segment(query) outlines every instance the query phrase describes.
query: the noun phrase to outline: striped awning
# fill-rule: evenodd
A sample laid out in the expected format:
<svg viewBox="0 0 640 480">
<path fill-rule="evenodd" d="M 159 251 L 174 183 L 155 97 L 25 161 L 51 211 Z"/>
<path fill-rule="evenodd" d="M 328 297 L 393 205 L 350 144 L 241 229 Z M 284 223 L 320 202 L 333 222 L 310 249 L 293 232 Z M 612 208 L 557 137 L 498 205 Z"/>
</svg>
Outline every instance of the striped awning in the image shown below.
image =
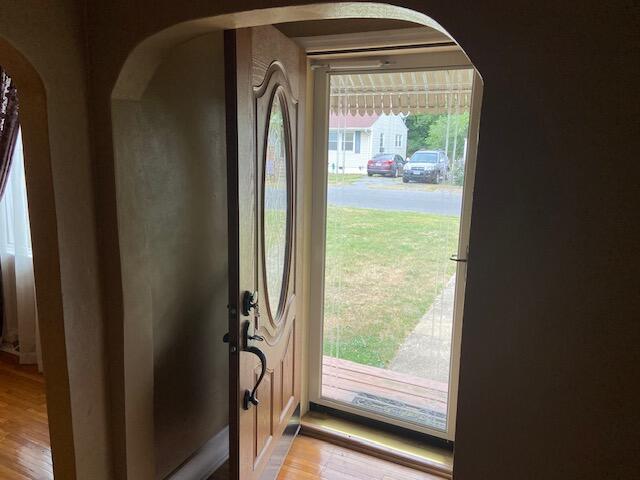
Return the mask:
<svg viewBox="0 0 640 480">
<path fill-rule="evenodd" d="M 335 74 L 331 76 L 330 108 L 333 114 L 368 115 L 374 114 L 447 113 L 461 112 L 470 108 L 473 76 L 473 69 L 452 69 L 448 70 L 413 71 L 403 72 L 381 72 L 346 74 Z"/>
</svg>

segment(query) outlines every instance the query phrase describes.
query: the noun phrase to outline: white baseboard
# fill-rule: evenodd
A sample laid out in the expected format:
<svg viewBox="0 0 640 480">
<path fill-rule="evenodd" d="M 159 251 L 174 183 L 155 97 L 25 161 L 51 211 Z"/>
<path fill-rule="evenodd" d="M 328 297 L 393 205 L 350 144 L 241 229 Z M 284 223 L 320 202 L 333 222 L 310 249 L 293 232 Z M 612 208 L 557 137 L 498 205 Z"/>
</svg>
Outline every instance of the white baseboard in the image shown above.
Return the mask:
<svg viewBox="0 0 640 480">
<path fill-rule="evenodd" d="M 197 451 L 180 467 L 169 476 L 166 480 L 205 480 L 215 472 L 229 457 L 229 427 L 227 426 L 217 434 L 209 440 Z"/>
</svg>

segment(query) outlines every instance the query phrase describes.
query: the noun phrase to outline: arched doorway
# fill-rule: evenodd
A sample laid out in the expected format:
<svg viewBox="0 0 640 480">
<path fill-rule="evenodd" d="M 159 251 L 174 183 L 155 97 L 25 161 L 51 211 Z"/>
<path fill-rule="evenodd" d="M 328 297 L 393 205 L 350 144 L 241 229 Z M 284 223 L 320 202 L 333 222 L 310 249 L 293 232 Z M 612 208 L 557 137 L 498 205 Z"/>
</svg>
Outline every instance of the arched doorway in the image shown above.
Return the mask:
<svg viewBox="0 0 640 480">
<path fill-rule="evenodd" d="M 20 96 L 20 121 L 24 150 L 26 185 L 29 202 L 30 223 L 33 253 L 33 263 L 39 326 L 41 339 L 43 368 L 46 380 L 48 420 L 52 454 L 56 476 L 75 478 L 75 462 L 64 323 L 60 277 L 60 266 L 55 205 L 49 146 L 45 88 L 39 75 L 26 58 L 7 41 L 0 37 L 0 63 L 14 81 Z"/>
<path fill-rule="evenodd" d="M 440 32 L 445 30 L 423 14 L 391 6 L 375 4 L 332 4 L 300 7 L 265 9 L 258 15 L 251 11 L 195 20 L 176 25 L 149 37 L 134 49 L 127 59 L 113 88 L 111 110 L 114 132 L 114 143 L 116 171 L 116 197 L 118 201 L 123 299 L 125 347 L 122 353 L 127 374 L 124 379 L 122 413 L 120 419 L 125 432 L 129 423 L 124 414 L 126 410 L 137 412 L 136 429 L 130 429 L 123 447 L 129 460 L 128 471 L 140 476 L 152 475 L 154 471 L 153 459 L 144 455 L 153 445 L 155 420 L 152 406 L 156 403 L 153 380 L 157 376 L 158 352 L 154 331 L 153 304 L 144 276 L 154 276 L 139 266 L 150 264 L 139 253 L 139 246 L 152 234 L 127 212 L 141 192 L 134 183 L 135 178 L 125 178 L 135 156 L 144 149 L 156 148 L 160 151 L 175 131 L 165 130 L 168 134 L 156 146 L 153 135 L 160 135 L 161 125 L 153 125 L 151 130 L 147 129 L 141 137 L 136 138 L 139 126 L 149 127 L 151 117 L 145 117 L 144 104 L 153 100 L 154 90 L 172 74 L 165 67 L 173 60 L 175 50 L 197 40 L 217 35 L 224 29 L 256 26 L 295 21 L 338 18 L 393 18 L 430 26 Z M 137 165 L 143 169 L 153 169 L 151 161 Z M 127 347 L 127 338 L 136 339 L 135 348 Z M 123 193 L 128 196 L 126 202 L 121 202 Z M 132 284 L 143 290 L 130 290 Z M 144 292 L 143 298 L 135 292 Z"/>
</svg>

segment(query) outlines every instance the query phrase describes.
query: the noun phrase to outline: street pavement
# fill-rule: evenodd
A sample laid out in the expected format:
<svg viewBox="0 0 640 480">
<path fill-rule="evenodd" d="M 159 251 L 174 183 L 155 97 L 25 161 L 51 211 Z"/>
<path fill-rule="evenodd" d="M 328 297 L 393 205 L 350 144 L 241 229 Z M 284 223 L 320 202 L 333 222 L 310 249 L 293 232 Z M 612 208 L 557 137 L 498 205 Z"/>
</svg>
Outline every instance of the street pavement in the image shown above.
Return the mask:
<svg viewBox="0 0 640 480">
<path fill-rule="evenodd" d="M 351 184 L 341 185 L 329 185 L 328 192 L 328 205 L 361 208 L 365 208 L 395 211 L 417 212 L 443 215 L 460 216 L 462 200 L 461 193 L 448 191 L 444 189 L 436 191 L 419 191 L 410 185 L 404 185 L 397 179 L 381 177 L 366 177 Z M 393 188 L 384 188 L 388 186 Z"/>
</svg>

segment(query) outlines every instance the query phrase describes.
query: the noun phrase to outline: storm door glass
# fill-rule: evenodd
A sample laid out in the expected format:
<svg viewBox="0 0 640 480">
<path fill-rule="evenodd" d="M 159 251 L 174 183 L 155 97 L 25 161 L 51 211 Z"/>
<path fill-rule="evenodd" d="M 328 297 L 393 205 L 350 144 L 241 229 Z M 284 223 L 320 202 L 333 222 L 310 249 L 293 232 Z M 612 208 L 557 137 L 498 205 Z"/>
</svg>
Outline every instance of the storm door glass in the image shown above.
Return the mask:
<svg viewBox="0 0 640 480">
<path fill-rule="evenodd" d="M 447 432 L 453 331 L 457 289 L 457 275 L 464 266 L 458 263 L 459 245 L 473 71 L 469 69 L 400 72 L 345 73 L 330 75 L 326 226 L 321 397 L 374 417 L 434 432 Z M 359 148 L 346 148 L 342 138 L 358 138 Z"/>
</svg>

